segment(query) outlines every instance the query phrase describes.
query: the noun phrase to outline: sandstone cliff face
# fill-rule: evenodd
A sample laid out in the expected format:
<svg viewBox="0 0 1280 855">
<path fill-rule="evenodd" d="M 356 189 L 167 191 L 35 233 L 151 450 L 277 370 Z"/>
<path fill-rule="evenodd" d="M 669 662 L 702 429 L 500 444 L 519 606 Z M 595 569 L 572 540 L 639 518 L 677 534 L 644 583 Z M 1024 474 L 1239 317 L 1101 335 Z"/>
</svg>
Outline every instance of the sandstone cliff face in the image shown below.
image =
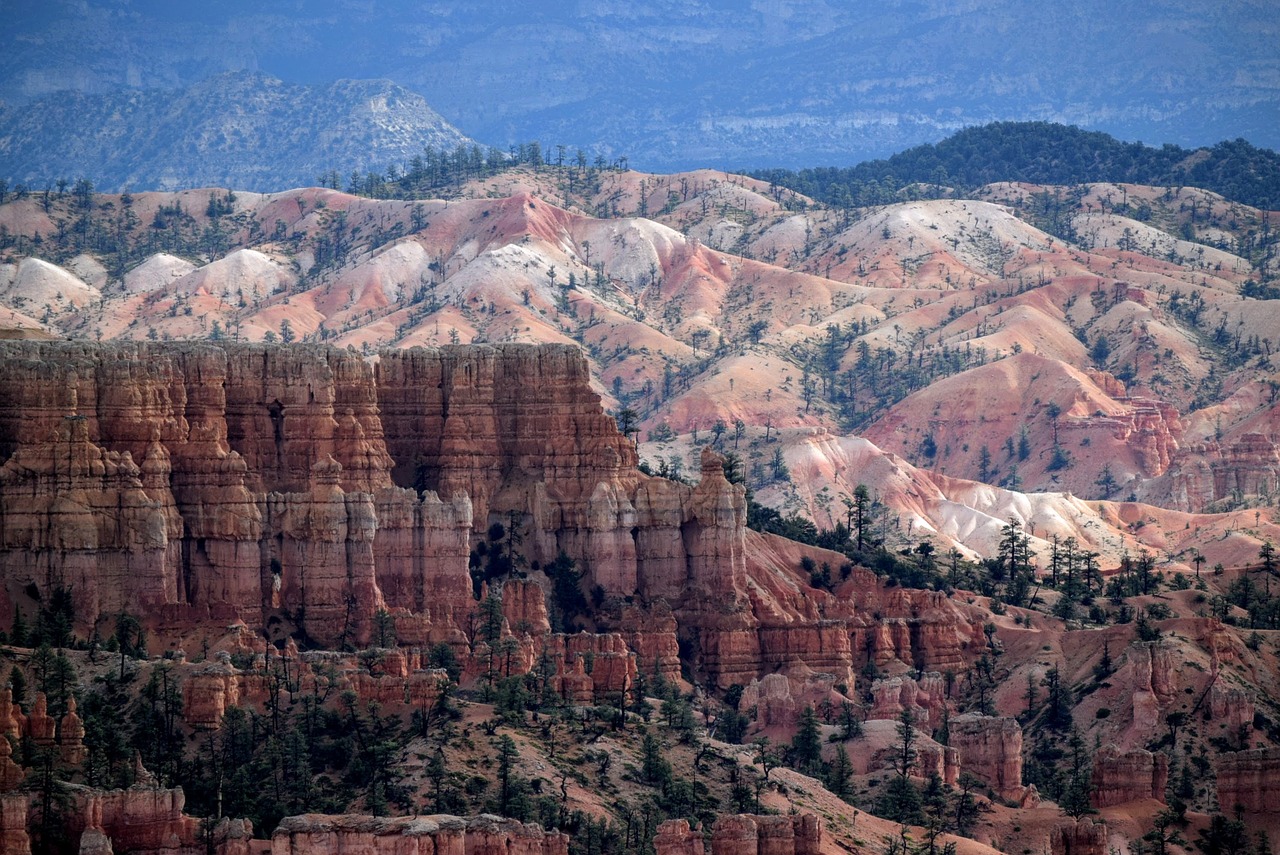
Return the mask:
<svg viewBox="0 0 1280 855">
<path fill-rule="evenodd" d="M 931 672 L 921 676 L 919 680 L 906 676 L 878 680 L 870 687 L 873 698 L 872 707 L 868 715 L 868 719 L 896 720 L 904 710 L 910 710 L 914 724 L 925 731 L 929 731 L 941 725 L 943 709 L 946 705 L 944 678 L 939 673 Z"/>
<path fill-rule="evenodd" d="M 1219 808 L 1224 813 L 1232 813 L 1238 805 L 1246 812 L 1274 812 L 1277 797 L 1280 793 L 1280 748 L 1264 748 L 1219 755 L 1213 762 L 1217 779 L 1217 797 Z"/>
<path fill-rule="evenodd" d="M 1064 822 L 1054 827 L 1050 834 L 1050 851 L 1055 855 L 1108 855 L 1108 833 L 1106 823 L 1085 817 L 1075 822 Z"/>
<path fill-rule="evenodd" d="M 1268 491 L 1280 478 L 1280 441 L 1273 415 L 1267 432 L 1248 432 L 1228 440 L 1192 444 L 1178 453 L 1165 477 L 1155 481 L 1145 493 L 1157 499 L 1183 509 L 1200 512 L 1213 502 L 1240 493 L 1248 495 Z"/>
<path fill-rule="evenodd" d="M 0 390 L 11 404 L 0 415 L 0 562 L 8 598 L 25 585 L 74 587 L 83 621 L 124 610 L 182 621 L 241 617 L 254 627 L 274 608 L 298 615 L 304 631 L 323 645 L 368 638 L 371 616 L 383 607 L 397 614 L 407 641 L 435 640 L 473 606 L 467 562 L 472 537 L 496 520 L 518 522 L 530 560 L 550 561 L 561 549 L 585 565 L 590 581 L 612 594 L 655 596 L 733 610 L 745 576 L 743 491 L 724 482 L 713 454 L 705 462 L 707 477 L 696 489 L 639 474 L 633 447 L 601 410 L 580 351 L 569 347 L 462 347 L 387 353 L 376 367 L 350 352 L 327 348 L 132 344 L 6 343 L 0 354 Z"/>
<path fill-rule="evenodd" d="M 971 772 L 991 786 L 1004 799 L 1019 800 L 1023 797 L 1022 774 L 1022 730 L 1015 719 L 965 714 L 952 717 L 949 722 L 950 743 L 958 752 L 961 769 Z"/>
<path fill-rule="evenodd" d="M 1096 754 L 1093 760 L 1091 801 L 1094 807 L 1102 808 L 1142 799 L 1154 799 L 1163 802 L 1168 778 L 1168 756 L 1137 749 L 1123 753 L 1112 746 L 1103 746 Z"/>
<path fill-rule="evenodd" d="M 561 832 L 546 832 L 538 826 L 488 815 L 468 818 L 445 816 L 384 818 L 349 815 L 313 815 L 284 818 L 272 837 L 271 855 L 336 855 L 359 852 L 363 855 L 493 855 L 568 855 L 568 837 Z"/>
<path fill-rule="evenodd" d="M 656 855 L 821 855 L 824 833 L 821 819 L 814 814 L 805 813 L 792 816 L 721 815 L 712 827 L 709 853 L 700 831 L 692 830 L 686 820 L 665 821 L 659 828 L 654 842 Z"/>
<path fill-rule="evenodd" d="M 253 826 L 246 820 L 222 819 L 207 835 L 201 834 L 199 820 L 183 813 L 185 798 L 181 788 L 168 789 L 151 786 L 144 783 L 124 790 L 77 789 L 69 795 L 70 803 L 64 813 L 66 839 L 78 842 L 81 855 L 109 855 L 114 852 L 142 855 L 248 855 Z M 0 796 L 0 851 L 8 855 L 31 855 L 31 841 L 27 831 L 29 815 L 38 796 L 27 793 Z"/>
<path fill-rule="evenodd" d="M 779 563 L 780 540 L 747 531 L 744 489 L 724 479 L 720 456 L 705 450 L 696 487 L 640 474 L 633 445 L 601 410 L 582 352 L 569 346 L 461 346 L 386 352 L 373 364 L 350 351 L 316 346 L 3 342 L 0 353 L 0 474 L 0 613 L 9 613 L 31 584 L 42 593 L 60 585 L 72 588 L 83 635 L 97 619 L 124 611 L 144 616 L 155 634 L 243 622 L 250 635 L 283 618 L 317 645 L 368 644 L 378 612 L 389 613 L 397 643 L 423 647 L 443 641 L 460 653 L 477 649 L 468 631 L 477 607 L 467 558 L 493 522 L 518 527 L 526 559 L 546 564 L 563 550 L 585 571 L 583 590 L 597 587 L 612 601 L 633 600 L 604 621 L 611 638 L 552 644 L 576 696 L 623 691 L 638 667 L 673 677 L 679 673 L 678 636 L 691 644 L 692 664 L 715 685 L 745 684 L 765 673 L 817 671 L 850 690 L 868 658 L 887 671 L 964 669 L 983 647 L 982 618 L 937 592 L 884 589 L 872 574 L 857 570 L 835 596 L 810 590 L 791 562 Z M 543 648 L 547 613 L 537 590 L 514 587 L 505 631 L 520 643 L 515 659 L 529 668 Z M 192 701 L 196 721 L 214 721 L 240 687 L 212 679 Z M 591 674 L 573 659 L 595 657 Z"/>
</svg>

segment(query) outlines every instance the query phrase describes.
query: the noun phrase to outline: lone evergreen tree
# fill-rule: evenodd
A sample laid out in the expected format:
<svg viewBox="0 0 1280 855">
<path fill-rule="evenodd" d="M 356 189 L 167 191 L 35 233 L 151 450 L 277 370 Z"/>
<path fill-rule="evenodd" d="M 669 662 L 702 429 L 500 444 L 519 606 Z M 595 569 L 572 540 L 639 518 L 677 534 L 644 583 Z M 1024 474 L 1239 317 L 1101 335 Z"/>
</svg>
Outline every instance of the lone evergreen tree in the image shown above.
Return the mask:
<svg viewBox="0 0 1280 855">
<path fill-rule="evenodd" d="M 1090 803 L 1091 783 L 1091 765 L 1085 751 L 1084 743 L 1078 731 L 1073 727 L 1069 736 L 1068 745 L 1070 764 L 1063 793 L 1058 804 L 1066 814 L 1077 820 L 1085 815 L 1096 812 Z"/>
<path fill-rule="evenodd" d="M 796 733 L 791 746 L 791 757 L 795 768 L 802 772 L 811 773 L 821 765 L 821 737 L 818 719 L 812 705 L 806 705 L 800 717 Z"/>
</svg>

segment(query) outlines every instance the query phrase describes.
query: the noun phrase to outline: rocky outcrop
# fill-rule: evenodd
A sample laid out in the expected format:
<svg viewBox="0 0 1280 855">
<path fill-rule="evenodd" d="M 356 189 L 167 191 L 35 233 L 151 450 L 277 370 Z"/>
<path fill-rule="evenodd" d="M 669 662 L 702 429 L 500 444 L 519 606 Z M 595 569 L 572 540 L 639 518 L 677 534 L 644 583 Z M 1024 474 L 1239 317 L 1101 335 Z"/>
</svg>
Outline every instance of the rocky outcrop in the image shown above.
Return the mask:
<svg viewBox="0 0 1280 855">
<path fill-rule="evenodd" d="M 1108 855 L 1108 829 L 1104 822 L 1085 817 L 1075 822 L 1063 822 L 1053 828 L 1050 833 L 1050 851 L 1055 855 Z"/>
<path fill-rule="evenodd" d="M 1155 799 L 1164 803 L 1168 774 L 1168 759 L 1166 755 L 1137 749 L 1123 753 L 1109 745 L 1101 748 L 1095 755 L 1093 760 L 1091 801 L 1094 807 L 1103 808 L 1143 799 Z"/>
<path fill-rule="evenodd" d="M 656 855 L 704 855 L 705 851 L 703 835 L 700 831 L 691 828 L 687 819 L 666 820 L 659 826 L 653 842 Z"/>
<path fill-rule="evenodd" d="M 739 710 L 747 713 L 762 727 L 793 728 L 805 707 L 810 707 L 829 724 L 845 704 L 852 704 L 848 697 L 835 689 L 833 675 L 803 671 L 797 671 L 789 674 L 769 674 L 758 680 L 754 680 L 745 687 L 738 704 Z"/>
<path fill-rule="evenodd" d="M 1176 670 L 1180 660 L 1180 654 L 1175 645 L 1165 641 L 1133 642 L 1126 651 L 1126 667 L 1131 669 L 1128 679 L 1133 687 L 1132 700 L 1133 710 L 1132 729 L 1135 734 L 1149 734 L 1161 725 L 1161 709 L 1170 703 L 1178 690 Z"/>
<path fill-rule="evenodd" d="M 13 759 L 13 749 L 7 738 L 0 736 L 0 793 L 12 792 L 17 789 L 25 777 L 25 772 Z"/>
<path fill-rule="evenodd" d="M 745 489 L 726 480 L 721 457 L 704 449 L 697 486 L 639 473 L 634 447 L 602 410 L 581 351 L 571 346 L 465 346 L 388 351 L 374 361 L 335 347 L 203 344 L 21 342 L 0 342 L 0 470 L 0 615 L 31 605 L 28 592 L 71 587 L 83 636 L 95 621 L 123 612 L 145 616 L 152 639 L 241 624 L 250 638 L 282 623 L 318 647 L 367 646 L 378 629 L 380 641 L 425 649 L 444 642 L 462 658 L 488 650 L 474 638 L 480 581 L 470 578 L 469 557 L 495 523 L 516 532 L 530 570 L 566 553 L 585 574 L 580 587 L 601 599 L 595 622 L 609 640 L 546 642 L 548 583 L 539 575 L 512 587 L 503 629 L 520 647 L 505 654 L 514 667 L 531 667 L 549 646 L 576 698 L 624 691 L 637 673 L 679 677 L 679 642 L 687 643 L 692 667 L 721 689 L 771 673 L 821 673 L 847 692 L 868 659 L 885 672 L 962 670 L 984 647 L 981 616 L 939 592 L 886 589 L 871 572 L 855 571 L 835 596 L 813 591 L 773 557 L 780 541 L 745 529 Z M 210 672 L 187 694 L 191 722 L 210 724 L 243 688 Z M 917 690 L 933 720 L 934 690 L 921 685 Z"/>
<path fill-rule="evenodd" d="M 993 788 L 1001 798 L 1017 801 L 1023 797 L 1022 772 L 1022 731 L 1017 721 L 1011 718 L 991 717 L 972 714 L 963 714 L 949 718 L 949 744 L 957 750 L 961 769 L 972 773 Z"/>
<path fill-rule="evenodd" d="M 0 350 L 0 393 L 9 404 L 0 415 L 0 552 L 2 611 L 25 585 L 73 587 L 82 623 L 119 611 L 162 616 L 160 623 L 242 620 L 258 628 L 272 611 L 292 614 L 311 639 L 325 645 L 368 641 L 375 612 L 388 610 L 402 642 L 458 641 L 464 615 L 475 608 L 467 562 L 471 545 L 494 521 L 519 527 L 527 560 L 547 563 L 563 550 L 588 572 L 584 587 L 598 586 L 607 594 L 661 599 L 710 619 L 743 612 L 746 568 L 744 492 L 724 479 L 718 455 L 704 454 L 702 482 L 694 488 L 639 473 L 633 446 L 602 411 L 580 350 L 561 346 L 469 346 L 389 352 L 375 365 L 346 350 L 311 347 L 5 342 Z M 670 650 L 647 645 L 672 670 Z"/>
<path fill-rule="evenodd" d="M 1267 432 L 1250 432 L 1241 434 L 1232 440 L 1221 442 L 1213 440 L 1191 444 L 1179 450 L 1166 476 L 1153 483 L 1146 492 L 1151 497 L 1188 511 L 1201 512 L 1213 502 L 1236 494 L 1255 495 L 1268 492 L 1280 479 L 1280 439 L 1274 431 L 1276 427 L 1273 416 Z"/>
<path fill-rule="evenodd" d="M 27 830 L 27 819 L 29 799 L 26 794 L 13 793 L 0 796 L 0 851 L 10 855 L 31 855 L 31 842 Z"/>
<path fill-rule="evenodd" d="M 309 815 L 284 818 L 272 836 L 272 855 L 335 855 L 358 852 L 364 855 L 436 855 L 440 853 L 465 853 L 469 855 L 568 855 L 568 837 L 560 832 L 548 832 L 538 826 L 488 815 L 466 818 L 443 816 L 381 818 L 352 815 Z"/>
<path fill-rule="evenodd" d="M 253 824 L 245 820 L 222 819 L 206 834 L 201 832 L 199 819 L 183 814 L 185 799 L 181 788 L 163 789 L 143 783 L 123 790 L 101 790 L 74 788 L 68 795 L 69 801 L 60 814 L 65 825 L 65 839 L 78 842 L 80 852 L 86 855 L 109 855 L 114 852 L 142 855 L 249 855 Z M 0 851 L 8 855 L 31 855 L 28 828 L 32 818 L 34 794 L 14 794 L 0 796 Z"/>
<path fill-rule="evenodd" d="M 820 855 L 824 837 L 822 820 L 814 814 L 804 813 L 791 816 L 729 815 L 720 816 L 712 827 L 710 855 Z M 688 848 L 687 836 L 680 835 L 680 843 L 686 849 L 674 848 L 665 853 L 660 847 L 657 855 L 682 855 L 686 852 L 697 855 L 702 849 Z"/>
<path fill-rule="evenodd" d="M 1238 806 L 1246 812 L 1274 812 L 1280 793 L 1280 748 L 1264 748 L 1223 754 L 1213 759 L 1217 783 L 1217 798 L 1219 809 L 1224 813 L 1232 813 Z"/>
<path fill-rule="evenodd" d="M 1215 682 L 1210 689 L 1208 700 L 1209 704 L 1208 708 L 1209 720 L 1220 729 L 1225 728 L 1232 738 L 1239 738 L 1242 733 L 1246 739 L 1252 730 L 1255 714 L 1255 704 L 1247 692 L 1242 689 L 1223 686 L 1219 682 Z"/>
<path fill-rule="evenodd" d="M 867 718 L 897 720 L 904 710 L 910 711 L 915 725 L 927 731 L 940 726 L 945 705 L 945 687 L 942 675 L 935 673 L 921 675 L 919 680 L 906 676 L 878 680 L 871 687 L 873 702 Z"/>
<path fill-rule="evenodd" d="M 85 804 L 76 814 L 77 819 L 83 821 L 86 829 L 99 829 L 111 842 L 114 850 L 122 852 L 160 852 L 185 846 L 194 847 L 198 841 L 199 820 L 184 814 L 185 798 L 182 789 L 156 789 L 137 786 L 130 789 L 93 792 L 85 796 Z"/>
<path fill-rule="evenodd" d="M 856 666 L 860 669 L 870 660 L 881 670 L 898 671 L 962 671 L 986 646 L 981 620 L 963 613 L 956 603 L 941 592 L 898 588 L 884 591 L 864 590 L 859 598 L 860 609 L 849 617 L 851 645 Z"/>
</svg>

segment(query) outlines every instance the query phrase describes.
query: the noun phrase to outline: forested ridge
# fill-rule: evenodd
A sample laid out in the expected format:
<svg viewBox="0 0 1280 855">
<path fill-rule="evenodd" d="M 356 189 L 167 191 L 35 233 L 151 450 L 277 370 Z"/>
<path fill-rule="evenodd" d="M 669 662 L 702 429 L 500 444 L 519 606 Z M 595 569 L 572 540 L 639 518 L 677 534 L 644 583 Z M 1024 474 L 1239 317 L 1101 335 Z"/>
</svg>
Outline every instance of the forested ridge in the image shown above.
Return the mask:
<svg viewBox="0 0 1280 855">
<path fill-rule="evenodd" d="M 999 122 L 963 130 L 938 143 L 916 146 L 885 159 L 869 161 L 850 167 L 819 167 L 799 170 L 771 169 L 750 172 L 752 176 L 791 189 L 828 204 L 852 207 L 901 201 L 897 193 L 910 185 L 935 185 L 924 190 L 926 195 L 947 195 L 948 188 L 963 191 L 1002 181 L 1065 185 L 1098 182 L 1132 183 L 1159 186 L 1195 186 L 1261 209 L 1280 209 L 1280 154 L 1238 139 L 1195 150 L 1169 144 L 1157 148 L 1138 142 L 1123 142 L 1105 133 L 1045 122 Z"/>
</svg>

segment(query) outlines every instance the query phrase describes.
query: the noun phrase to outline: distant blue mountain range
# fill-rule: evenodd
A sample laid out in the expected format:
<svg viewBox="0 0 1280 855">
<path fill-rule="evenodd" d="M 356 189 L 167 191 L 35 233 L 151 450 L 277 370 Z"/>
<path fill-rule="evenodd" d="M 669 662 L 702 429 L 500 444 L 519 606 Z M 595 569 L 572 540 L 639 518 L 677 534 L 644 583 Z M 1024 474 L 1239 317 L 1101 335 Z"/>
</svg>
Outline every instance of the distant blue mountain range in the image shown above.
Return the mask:
<svg viewBox="0 0 1280 855">
<path fill-rule="evenodd" d="M 0 95 L 14 108 L 60 90 L 181 89 L 225 71 L 260 70 L 290 83 L 326 84 L 341 78 L 386 78 L 424 96 L 433 109 L 471 138 L 501 147 L 531 139 L 580 147 L 648 169 L 849 164 L 943 137 L 960 128 L 997 120 L 1048 120 L 1106 131 L 1122 138 L 1197 146 L 1239 136 L 1272 149 L 1280 145 L 1280 23 L 1272 0 L 1136 0 L 1121 4 L 1099 0 L 883 0 L 879 3 L 796 0 L 551 3 L 310 0 L 306 4 L 175 3 L 164 0 L 20 0 L 5 10 L 5 50 L 0 53 Z"/>
</svg>

